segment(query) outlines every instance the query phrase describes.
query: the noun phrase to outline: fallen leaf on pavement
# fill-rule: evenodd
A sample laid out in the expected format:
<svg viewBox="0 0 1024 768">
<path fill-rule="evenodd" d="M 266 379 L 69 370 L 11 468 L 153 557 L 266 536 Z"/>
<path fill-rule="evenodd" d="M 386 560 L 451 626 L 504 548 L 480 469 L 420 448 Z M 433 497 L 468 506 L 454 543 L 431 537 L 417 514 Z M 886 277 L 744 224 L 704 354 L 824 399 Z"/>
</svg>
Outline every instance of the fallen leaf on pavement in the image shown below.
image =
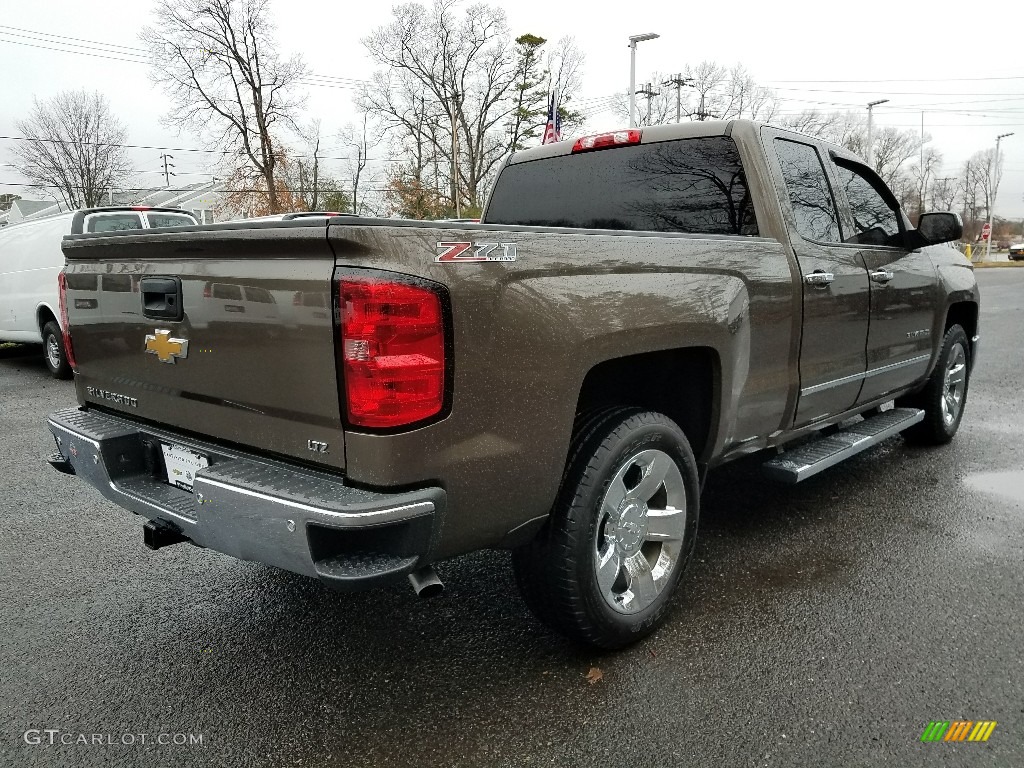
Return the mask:
<svg viewBox="0 0 1024 768">
<path fill-rule="evenodd" d="M 596 667 L 591 667 L 589 671 L 586 676 L 587 681 L 592 685 L 603 680 L 603 674 L 602 670 Z"/>
</svg>

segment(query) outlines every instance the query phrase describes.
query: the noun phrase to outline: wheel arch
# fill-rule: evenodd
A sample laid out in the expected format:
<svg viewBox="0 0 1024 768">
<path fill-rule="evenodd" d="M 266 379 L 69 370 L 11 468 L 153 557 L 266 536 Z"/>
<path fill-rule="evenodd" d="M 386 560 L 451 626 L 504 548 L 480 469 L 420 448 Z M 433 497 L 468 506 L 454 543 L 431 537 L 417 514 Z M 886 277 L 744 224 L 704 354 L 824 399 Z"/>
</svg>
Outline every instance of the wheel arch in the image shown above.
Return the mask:
<svg viewBox="0 0 1024 768">
<path fill-rule="evenodd" d="M 677 423 L 686 435 L 699 466 L 706 466 L 715 442 L 721 404 L 721 359 L 713 347 L 696 346 L 655 351 L 609 359 L 596 364 L 585 375 L 578 395 L 576 413 L 580 416 L 597 409 L 613 406 L 633 406 L 662 413 Z"/>
<path fill-rule="evenodd" d="M 63 330 L 63 327 L 59 316 L 59 312 L 56 311 L 46 303 L 41 303 L 36 310 L 36 324 L 41 336 L 45 326 L 48 322 L 53 321 Z"/>
</svg>

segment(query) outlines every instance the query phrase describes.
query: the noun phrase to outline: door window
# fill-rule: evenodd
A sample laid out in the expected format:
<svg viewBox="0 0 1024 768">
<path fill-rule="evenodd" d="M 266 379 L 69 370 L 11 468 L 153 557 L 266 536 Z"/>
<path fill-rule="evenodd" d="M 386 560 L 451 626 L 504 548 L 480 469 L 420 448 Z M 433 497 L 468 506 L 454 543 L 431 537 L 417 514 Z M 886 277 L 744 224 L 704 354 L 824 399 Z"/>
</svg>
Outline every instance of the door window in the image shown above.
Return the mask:
<svg viewBox="0 0 1024 768">
<path fill-rule="evenodd" d="M 775 139 L 775 145 L 794 216 L 797 231 L 804 239 L 824 243 L 837 243 L 842 241 L 836 208 L 825 172 L 816 150 L 810 145 L 782 139 Z"/>
<path fill-rule="evenodd" d="M 903 242 L 900 226 L 900 217 L 897 207 L 880 192 L 872 181 L 857 170 L 843 165 L 836 165 L 837 175 L 849 203 L 853 221 L 854 230 L 846 242 L 858 244 L 890 246 L 901 246 Z"/>
</svg>

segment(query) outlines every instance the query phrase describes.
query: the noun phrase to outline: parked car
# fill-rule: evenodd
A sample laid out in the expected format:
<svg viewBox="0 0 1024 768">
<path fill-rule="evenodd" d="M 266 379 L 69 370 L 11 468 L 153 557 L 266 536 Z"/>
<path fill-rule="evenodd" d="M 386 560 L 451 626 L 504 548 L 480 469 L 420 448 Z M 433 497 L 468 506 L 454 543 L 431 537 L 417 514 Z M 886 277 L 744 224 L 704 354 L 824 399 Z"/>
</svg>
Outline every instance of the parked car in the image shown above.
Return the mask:
<svg viewBox="0 0 1024 768">
<path fill-rule="evenodd" d="M 99 233 L 194 225 L 198 222 L 192 214 L 176 209 L 132 207 L 104 207 L 67 212 L 11 225 L 0 230 L 0 341 L 42 343 L 47 367 L 56 378 L 69 378 L 71 374 L 66 348 L 58 299 L 58 275 L 65 262 L 61 247 L 61 239 L 68 234 Z M 130 277 L 125 276 L 117 286 L 137 295 L 137 283 L 133 288 Z M 114 286 L 118 279 L 109 274 L 105 283 Z M 89 298 L 83 296 L 83 309 L 88 306 Z M 130 305 L 134 310 L 137 300 Z"/>
<path fill-rule="evenodd" d="M 407 577 L 420 595 L 442 589 L 434 563 L 483 548 L 510 548 L 519 590 L 540 620 L 579 641 L 609 648 L 633 643 L 664 622 L 696 542 L 703 479 L 716 467 L 763 450 L 767 478 L 798 483 L 897 433 L 920 444 L 948 444 L 961 424 L 979 340 L 979 291 L 971 264 L 945 244 L 963 235 L 955 213 L 925 213 L 914 227 L 875 170 L 844 148 L 757 122 L 738 120 L 644 127 L 551 144 L 515 154 L 502 166 L 480 224 L 332 217 L 273 222 L 220 224 L 183 231 L 66 238 L 67 282 L 119 268 L 165 288 L 164 301 L 139 303 L 136 319 L 114 326 L 94 326 L 67 291 L 79 406 L 50 414 L 48 424 L 56 439 L 53 467 L 77 475 L 114 503 L 145 517 L 144 540 L 153 549 L 185 542 L 314 577 L 338 589 L 364 589 Z M 206 309 L 200 286 L 223 275 L 240 284 L 284 292 L 325 315 L 307 329 L 288 329 L 283 311 L 278 342 L 229 312 L 218 330 L 197 330 L 190 318 Z M 877 456 L 878 473 L 899 473 L 899 451 Z"/>
<path fill-rule="evenodd" d="M 1024 243 L 1015 243 L 1010 246 L 1008 252 L 1008 257 L 1011 261 L 1024 260 Z"/>
</svg>

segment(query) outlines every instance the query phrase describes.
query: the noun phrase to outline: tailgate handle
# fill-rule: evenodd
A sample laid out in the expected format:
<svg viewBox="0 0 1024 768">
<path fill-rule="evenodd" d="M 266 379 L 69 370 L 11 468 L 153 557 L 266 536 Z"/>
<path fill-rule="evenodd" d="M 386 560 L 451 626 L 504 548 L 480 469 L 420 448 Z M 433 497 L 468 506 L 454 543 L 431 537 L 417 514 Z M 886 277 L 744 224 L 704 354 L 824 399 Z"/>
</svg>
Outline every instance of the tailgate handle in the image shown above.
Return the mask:
<svg viewBox="0 0 1024 768">
<path fill-rule="evenodd" d="M 181 280 L 177 277 L 145 277 L 140 282 L 140 291 L 142 295 L 143 314 L 146 318 L 178 321 L 182 320 L 183 314 Z"/>
</svg>

